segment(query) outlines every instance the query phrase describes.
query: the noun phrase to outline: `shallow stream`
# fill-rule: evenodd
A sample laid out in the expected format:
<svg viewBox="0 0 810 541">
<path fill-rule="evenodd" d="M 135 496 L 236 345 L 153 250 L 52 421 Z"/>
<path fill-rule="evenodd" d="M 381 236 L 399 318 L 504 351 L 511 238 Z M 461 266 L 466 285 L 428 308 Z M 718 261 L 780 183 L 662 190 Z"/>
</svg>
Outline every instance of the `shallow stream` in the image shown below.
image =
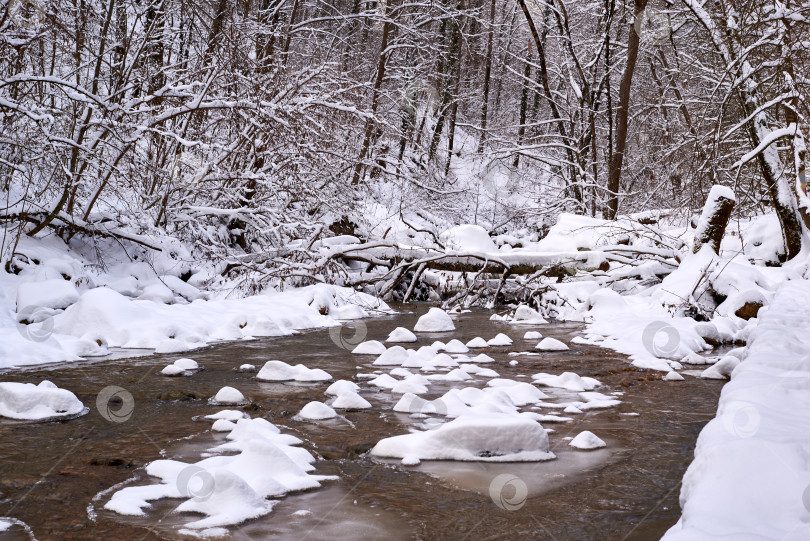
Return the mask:
<svg viewBox="0 0 810 541">
<path fill-rule="evenodd" d="M 263 417 L 305 441 L 305 447 L 320 458 L 315 473 L 340 476 L 338 481 L 325 481 L 321 489 L 286 496 L 268 516 L 232 529 L 232 539 L 347 539 L 471 539 L 636 540 L 658 539 L 679 517 L 680 480 L 692 457 L 697 434 L 714 413 L 722 383 L 687 376 L 684 382 L 661 381 L 660 374 L 633 368 L 624 356 L 592 346 L 572 344 L 569 352 L 526 355 L 536 342 L 521 339 L 527 329 L 568 342 L 583 329 L 579 324 L 516 326 L 489 321 L 490 311 L 476 311 L 457 316 L 455 333 L 422 334 L 412 347 L 457 338 L 465 342 L 479 335 L 489 339 L 501 331 L 515 339 L 512 346 L 483 349 L 497 361 L 487 365 L 503 377 L 528 382 L 532 373 L 569 371 L 601 380 L 601 393 L 622 392 L 619 406 L 572 415 L 571 423 L 545 423 L 556 461 L 500 464 L 429 462 L 409 468 L 396 461 L 374 460 L 365 452 L 383 437 L 406 433 L 417 420 L 391 410 L 398 397 L 363 383 L 361 394 L 375 406 L 369 410 L 344 412 L 342 418 L 314 423 L 295 420 L 294 416 L 309 400 L 324 400 L 325 384 L 284 384 L 259 382 L 253 374 L 233 370 L 244 362 L 260 366 L 272 359 L 324 369 L 336 379 L 358 380 L 357 373 L 371 373 L 374 356 L 356 356 L 338 345 L 341 337 L 328 330 L 307 331 L 295 336 L 226 343 L 181 355 L 151 355 L 6 371 L 0 380 L 38 383 L 44 378 L 75 393 L 91 410 L 86 416 L 63 422 L 29 423 L 0 420 L 0 514 L 24 521 L 39 540 L 119 540 L 186 539 L 177 530 L 196 516 L 174 514 L 178 500 L 157 501 L 146 517 L 125 517 L 102 509 L 113 486 L 148 482 L 141 466 L 162 457 L 198 462 L 200 454 L 224 438 L 210 431 L 211 422 L 198 418 L 226 408 L 209 405 L 207 400 L 225 385 L 236 387 L 253 402 L 244 409 L 253 417 Z M 135 401 L 131 416 L 124 422 L 109 422 L 95 406 L 98 393 L 111 384 L 125 389 Z M 399 306 L 400 314 L 364 321 L 368 339 L 383 340 L 395 326 L 411 328 L 426 306 Z M 513 505 L 515 493 L 502 493 L 500 502 L 489 493 L 493 479 L 502 474 L 513 475 L 527 487 L 528 498 Z M 159 370 L 180 356 L 192 357 L 205 369 L 189 377 L 164 377 Z M 571 450 L 566 439 L 588 429 L 607 442 L 607 448 L 588 452 Z M 0 533 L 0 541 L 30 538 L 20 526 Z M 442 396 L 452 384 L 434 382 L 425 398 Z M 557 402 L 576 393 L 543 387 Z M 482 387 L 487 379 L 477 377 L 470 385 Z M 535 412 L 564 414 L 543 407 Z"/>
</svg>

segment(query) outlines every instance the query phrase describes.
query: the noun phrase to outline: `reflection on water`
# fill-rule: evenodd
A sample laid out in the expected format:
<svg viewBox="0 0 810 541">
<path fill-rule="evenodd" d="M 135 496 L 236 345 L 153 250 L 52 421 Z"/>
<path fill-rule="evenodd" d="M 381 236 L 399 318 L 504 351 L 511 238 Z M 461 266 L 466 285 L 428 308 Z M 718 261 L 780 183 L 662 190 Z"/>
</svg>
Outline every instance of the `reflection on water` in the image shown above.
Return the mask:
<svg viewBox="0 0 810 541">
<path fill-rule="evenodd" d="M 413 348 L 453 337 L 466 341 L 478 335 L 489 338 L 502 331 L 514 338 L 514 345 L 484 350 L 497 361 L 487 365 L 506 378 L 569 371 L 597 378 L 608 386 L 600 392 L 624 391 L 619 407 L 571 415 L 572 423 L 545 423 L 557 460 L 533 464 L 499 464 L 426 462 L 414 467 L 369 458 L 366 453 L 381 438 L 408 432 L 419 420 L 390 411 L 398 396 L 363 385 L 361 393 L 374 407 L 369 410 L 343 412 L 344 418 L 315 423 L 296 420 L 295 415 L 310 400 L 324 400 L 325 385 L 258 382 L 253 374 L 233 370 L 243 363 L 259 366 L 272 359 L 324 369 L 338 379 L 359 380 L 357 374 L 376 372 L 372 356 L 355 356 L 335 345 L 327 331 L 312 331 L 289 337 L 223 344 L 182 355 L 154 355 L 132 359 L 104 360 L 5 373 L 2 380 L 36 382 L 44 378 L 72 391 L 91 408 L 100 389 L 115 384 L 131 392 L 136 406 L 130 421 L 110 424 L 95 411 L 72 421 L 40 424 L 0 423 L 0 516 L 13 516 L 29 524 L 39 539 L 181 539 L 177 528 L 196 516 L 172 513 L 181 500 L 157 501 L 147 517 L 125 517 L 101 510 L 107 494 L 93 505 L 99 516 L 91 520 L 86 509 L 94 496 L 133 477 L 145 485 L 142 465 L 162 457 L 193 462 L 224 437 L 209 432 L 210 422 L 193 419 L 224 409 L 206 403 L 223 385 L 235 386 L 252 401 L 243 409 L 253 417 L 263 417 L 305 441 L 305 447 L 320 458 L 316 473 L 341 477 L 317 490 L 285 496 L 270 515 L 231 530 L 233 539 L 483 539 L 487 538 L 594 539 L 656 539 L 678 519 L 679 480 L 691 460 L 697 433 L 714 414 L 721 383 L 690 378 L 682 382 L 663 382 L 658 374 L 633 369 L 622 356 L 590 346 L 572 345 L 572 352 L 509 356 L 534 345 L 521 339 L 527 328 L 488 321 L 489 312 L 477 311 L 457 317 L 457 332 L 422 335 Z M 512 507 L 492 501 L 493 480 L 502 475 L 514 476 L 526 485 L 525 501 Z M 368 339 L 383 340 L 396 325 L 412 328 L 417 315 L 406 313 L 368 321 Z M 205 369 L 190 377 L 166 378 L 158 372 L 179 356 L 194 357 Z M 590 429 L 609 444 L 606 449 L 580 453 L 568 447 L 568 438 Z M 538 329 L 545 334 L 568 342 L 581 328 L 573 324 L 552 324 Z M 576 399 L 576 393 L 544 388 L 550 403 Z M 440 397 L 452 385 L 434 382 L 424 399 Z M 504 502 L 517 501 L 521 487 L 508 484 Z M 18 530 L 0 533 L 0 540 L 28 538 Z M 464 384 L 482 387 L 487 380 L 478 377 Z M 542 407 L 538 413 L 563 412 Z"/>
<path fill-rule="evenodd" d="M 495 463 L 440 461 L 424 461 L 413 469 L 436 477 L 446 486 L 475 491 L 485 495 L 490 494 L 490 488 L 493 480 L 500 475 L 514 475 L 526 485 L 528 498 L 541 496 L 569 483 L 585 478 L 585 473 L 599 466 L 626 455 L 626 450 L 610 447 L 586 452 L 576 451 L 561 445 L 552 450 L 558 458 L 554 460 L 532 463 Z"/>
</svg>

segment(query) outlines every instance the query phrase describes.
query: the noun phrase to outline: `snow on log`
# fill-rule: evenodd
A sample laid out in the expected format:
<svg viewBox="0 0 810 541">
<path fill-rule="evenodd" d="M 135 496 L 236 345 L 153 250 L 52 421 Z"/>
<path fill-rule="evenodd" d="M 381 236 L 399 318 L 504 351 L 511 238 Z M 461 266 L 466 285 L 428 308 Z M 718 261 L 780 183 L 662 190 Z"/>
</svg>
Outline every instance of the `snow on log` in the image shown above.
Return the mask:
<svg viewBox="0 0 810 541">
<path fill-rule="evenodd" d="M 719 253 L 720 244 L 735 204 L 735 196 L 733 191 L 727 187 L 716 185 L 711 188 L 709 193 L 696 229 L 693 253 L 698 253 L 703 245 L 709 244 L 715 253 Z"/>
<path fill-rule="evenodd" d="M 370 243 L 329 247 L 329 258 L 336 259 L 362 261 L 390 267 L 403 263 L 410 265 L 424 264 L 430 269 L 461 272 L 480 272 L 501 273 L 508 270 L 510 274 L 530 274 L 548 268 L 559 268 L 572 275 L 578 270 L 592 271 L 604 266 L 608 260 L 616 260 L 625 258 L 600 251 L 587 251 L 564 253 L 528 252 L 515 252 L 499 253 L 466 251 L 462 252 L 444 252 L 439 250 L 416 247 L 406 247 L 380 243 Z"/>
</svg>

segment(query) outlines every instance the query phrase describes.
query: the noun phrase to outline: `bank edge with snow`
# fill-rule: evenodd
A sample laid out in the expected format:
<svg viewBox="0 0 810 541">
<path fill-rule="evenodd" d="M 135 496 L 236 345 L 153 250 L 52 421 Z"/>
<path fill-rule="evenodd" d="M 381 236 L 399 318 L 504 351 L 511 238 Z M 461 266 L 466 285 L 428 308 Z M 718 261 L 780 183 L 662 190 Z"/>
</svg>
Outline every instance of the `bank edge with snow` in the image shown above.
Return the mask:
<svg viewBox="0 0 810 541">
<path fill-rule="evenodd" d="M 723 388 L 716 417 L 705 426 L 698 438 L 694 460 L 684 475 L 680 499 L 683 515 L 664 537 L 665 541 L 689 541 L 719 539 L 796 541 L 810 539 L 810 332 L 810 281 L 790 280 L 778 290 L 770 306 L 761 312 L 759 323 L 752 333 L 743 362 L 733 371 L 731 381 Z"/>
</svg>

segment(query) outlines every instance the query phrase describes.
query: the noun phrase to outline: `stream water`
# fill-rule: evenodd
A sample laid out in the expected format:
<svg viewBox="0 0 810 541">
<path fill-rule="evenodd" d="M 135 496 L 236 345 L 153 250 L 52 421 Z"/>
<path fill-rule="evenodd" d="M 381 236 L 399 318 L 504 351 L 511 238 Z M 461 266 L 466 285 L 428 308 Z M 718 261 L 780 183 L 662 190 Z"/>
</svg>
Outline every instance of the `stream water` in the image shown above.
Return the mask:
<svg viewBox="0 0 810 541">
<path fill-rule="evenodd" d="M 233 368 L 247 362 L 259 366 L 272 359 L 324 369 L 336 379 L 356 380 L 359 372 L 371 373 L 374 356 L 355 356 L 337 345 L 328 330 L 307 331 L 295 336 L 220 344 L 187 354 L 205 368 L 189 377 L 165 378 L 159 371 L 180 355 L 154 355 L 6 371 L 0 380 L 36 383 L 44 378 L 75 393 L 91 410 L 86 416 L 63 422 L 28 423 L 0 420 L 0 515 L 20 519 L 39 540 L 121 540 L 186 539 L 177 531 L 194 516 L 173 513 L 179 500 L 158 500 L 146 517 L 125 517 L 102 509 L 114 486 L 148 482 L 142 466 L 161 457 L 198 462 L 201 453 L 224 438 L 210 431 L 211 422 L 198 418 L 225 408 L 209 405 L 207 400 L 226 384 L 238 388 L 253 402 L 244 408 L 253 417 L 263 417 L 305 441 L 304 446 L 320 459 L 315 473 L 339 476 L 339 480 L 323 482 L 323 488 L 287 496 L 268 516 L 232 529 L 232 539 L 468 539 L 637 540 L 657 539 L 679 518 L 680 479 L 691 460 L 697 435 L 705 423 L 713 417 L 722 383 L 689 377 L 679 383 L 662 381 L 659 374 L 635 369 L 623 356 L 592 346 L 572 344 L 569 352 L 526 355 L 535 342 L 522 341 L 524 331 L 534 329 L 568 343 L 583 327 L 575 324 L 551 324 L 540 327 L 520 327 L 489 321 L 490 311 L 471 311 L 456 318 L 456 332 L 421 335 L 416 347 L 436 340 L 490 338 L 500 331 L 514 338 L 514 345 L 484 350 L 497 361 L 488 365 L 505 378 L 527 381 L 533 373 L 571 371 L 601 380 L 603 393 L 622 392 L 620 406 L 573 415 L 573 422 L 546 424 L 556 461 L 500 464 L 425 462 L 415 468 L 369 457 L 365 452 L 383 437 L 406 433 L 414 419 L 390 410 L 398 398 L 363 384 L 361 394 L 375 406 L 369 410 L 344 412 L 341 418 L 315 423 L 296 420 L 293 416 L 310 400 L 324 400 L 325 385 L 265 383 Z M 111 384 L 125 389 L 134 399 L 133 415 L 125 422 L 108 422 L 95 407 L 97 394 Z M 520 508 L 511 511 L 495 503 L 489 492 L 494 477 L 509 473 L 524 482 L 529 495 Z M 365 321 L 369 339 L 383 340 L 395 326 L 412 327 L 425 306 L 398 306 L 399 314 Z M 608 443 L 607 448 L 588 452 L 571 450 L 565 438 L 590 429 Z M 30 538 L 21 526 L 0 533 L 0 541 Z M 441 396 L 451 385 L 434 383 L 425 398 Z M 567 391 L 542 388 L 556 399 L 565 399 Z M 483 386 L 487 380 L 478 377 L 472 385 Z"/>
</svg>

